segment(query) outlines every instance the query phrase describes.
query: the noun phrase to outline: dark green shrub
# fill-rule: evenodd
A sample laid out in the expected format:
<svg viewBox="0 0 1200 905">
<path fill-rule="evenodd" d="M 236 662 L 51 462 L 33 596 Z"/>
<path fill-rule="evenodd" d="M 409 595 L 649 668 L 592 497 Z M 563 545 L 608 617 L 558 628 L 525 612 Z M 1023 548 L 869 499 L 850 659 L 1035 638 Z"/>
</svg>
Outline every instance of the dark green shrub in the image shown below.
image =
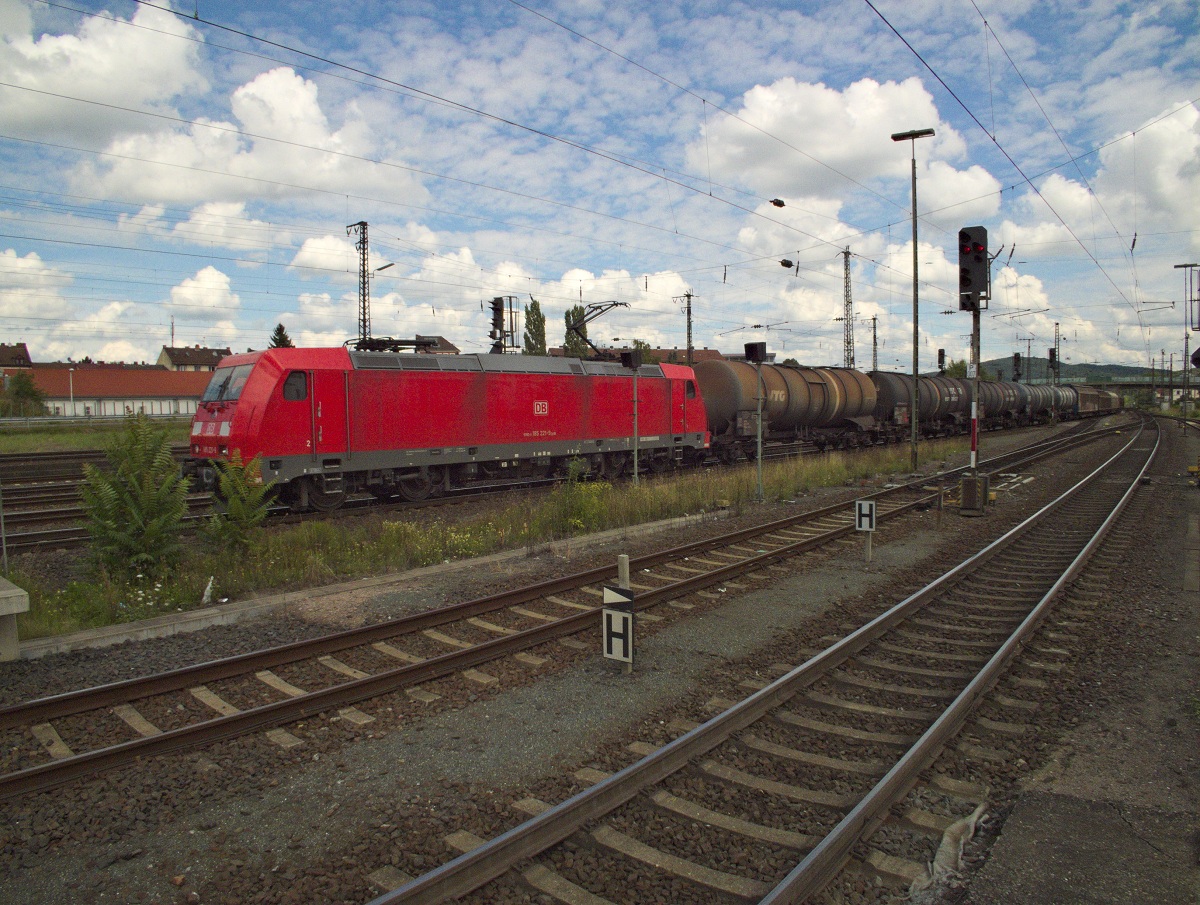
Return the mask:
<svg viewBox="0 0 1200 905">
<path fill-rule="evenodd" d="M 81 496 L 92 541 L 92 553 L 101 570 L 117 577 L 160 574 L 178 561 L 181 552 L 180 535 L 183 519 L 187 511 L 187 485 L 172 457 L 166 432 L 152 426 L 144 414 L 128 418 L 124 431 L 114 439 L 105 452 L 112 471 L 86 466 Z"/>
<path fill-rule="evenodd" d="M 245 465 L 236 457 L 228 463 L 217 463 L 218 475 L 218 491 L 214 500 L 213 515 L 206 522 L 203 530 L 210 541 L 227 551 L 245 550 L 249 547 L 256 531 L 267 515 L 271 502 L 274 482 L 262 482 L 260 460 L 256 458 Z"/>
</svg>

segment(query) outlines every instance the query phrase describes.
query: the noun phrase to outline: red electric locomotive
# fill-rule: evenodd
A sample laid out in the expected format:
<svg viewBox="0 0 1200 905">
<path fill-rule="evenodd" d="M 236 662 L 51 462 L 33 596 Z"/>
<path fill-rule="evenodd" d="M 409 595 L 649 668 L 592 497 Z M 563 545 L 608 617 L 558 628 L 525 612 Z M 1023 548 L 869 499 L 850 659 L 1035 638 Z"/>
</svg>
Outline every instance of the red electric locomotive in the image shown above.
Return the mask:
<svg viewBox="0 0 1200 905">
<path fill-rule="evenodd" d="M 470 484 L 492 484 L 564 473 L 570 460 L 582 460 L 594 474 L 615 476 L 631 467 L 634 448 L 634 372 L 615 363 L 513 355 L 442 355 L 324 349 L 281 348 L 230 356 L 221 362 L 203 396 L 192 425 L 190 457 L 184 468 L 203 486 L 212 487 L 216 476 L 211 462 L 260 457 L 263 479 L 277 481 L 282 499 L 297 508 L 334 509 L 353 491 L 418 500 Z M 710 445 L 705 413 L 691 368 L 666 364 L 642 366 L 636 373 L 639 465 L 652 470 L 700 459 Z"/>
</svg>

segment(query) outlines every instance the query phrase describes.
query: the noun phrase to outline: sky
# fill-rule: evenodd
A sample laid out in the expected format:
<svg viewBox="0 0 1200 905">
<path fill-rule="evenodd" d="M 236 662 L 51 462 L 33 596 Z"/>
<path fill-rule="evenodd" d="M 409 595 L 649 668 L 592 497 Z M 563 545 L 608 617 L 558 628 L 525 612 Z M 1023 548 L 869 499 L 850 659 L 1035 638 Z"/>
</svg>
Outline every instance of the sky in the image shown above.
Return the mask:
<svg viewBox="0 0 1200 905">
<path fill-rule="evenodd" d="M 913 339 L 912 165 L 916 156 L 920 370 L 969 356 L 971 314 L 958 311 L 958 230 L 984 225 L 993 257 L 991 302 L 981 316 L 982 357 L 1045 356 L 1058 334 L 1063 361 L 1140 365 L 1183 356 L 1189 293 L 1200 292 L 1200 252 L 1200 10 L 1193 0 L 1118 2 L 1114 0 L 752 0 L 465 0 L 111 3 L 0 0 L 0 342 L 26 342 L 34 361 L 154 361 L 164 345 L 263 349 L 279 322 L 298 346 L 338 346 L 359 336 L 359 253 L 348 225 L 367 222 L 373 336 L 442 335 L 465 352 L 488 352 L 491 298 L 513 296 L 518 314 L 535 298 L 546 316 L 548 344 L 561 346 L 568 307 L 619 302 L 587 327 L 596 345 L 686 348 L 689 295 L 694 346 L 739 353 L 749 341 L 810 366 L 845 363 L 845 267 L 849 263 L 855 366 L 910 371 Z M 926 128 L 933 137 L 893 142 L 892 134 Z"/>
</svg>

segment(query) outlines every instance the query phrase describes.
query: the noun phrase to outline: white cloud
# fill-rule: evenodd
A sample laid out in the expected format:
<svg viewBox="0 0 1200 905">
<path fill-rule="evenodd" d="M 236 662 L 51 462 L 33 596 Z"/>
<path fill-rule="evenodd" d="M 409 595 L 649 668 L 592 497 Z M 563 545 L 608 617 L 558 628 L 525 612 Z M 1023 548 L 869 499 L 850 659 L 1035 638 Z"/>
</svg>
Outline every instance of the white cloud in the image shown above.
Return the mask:
<svg viewBox="0 0 1200 905">
<path fill-rule="evenodd" d="M 248 216 L 245 202 L 209 202 L 193 210 L 186 221 L 178 223 L 172 228 L 172 234 L 175 238 L 192 243 L 231 249 L 243 254 L 257 255 L 263 259 L 271 247 L 289 247 L 292 240 L 291 231 L 275 229 L 270 223 Z"/>
<path fill-rule="evenodd" d="M 36 349 L 35 360 L 76 361 L 89 357 L 96 361 L 115 362 L 153 362 L 157 357 L 160 349 L 139 325 L 130 322 L 138 319 L 145 313 L 139 306 L 127 301 L 110 302 L 70 323 L 68 328 L 55 331 L 45 339 L 31 344 L 31 354 Z M 142 337 L 142 342 L 132 341 L 131 336 Z"/>
<path fill-rule="evenodd" d="M 201 117 L 185 129 L 129 135 L 113 142 L 108 149 L 114 157 L 82 167 L 75 175 L 76 183 L 97 183 L 103 192 L 158 201 L 192 203 L 215 199 L 235 202 L 248 197 L 289 198 L 325 191 L 366 194 L 386 188 L 394 194 L 421 197 L 408 173 L 401 170 L 390 172 L 369 160 L 376 151 L 371 133 L 353 102 L 345 107 L 343 126 L 334 130 L 319 103 L 317 86 L 285 66 L 260 74 L 234 91 L 229 106 L 236 122 Z"/>
<path fill-rule="evenodd" d="M 8 130 L 41 138 L 63 138 L 102 143 L 116 134 L 144 127 L 145 118 L 123 114 L 109 107 L 52 97 L 78 98 L 119 107 L 173 113 L 170 101 L 187 92 L 202 92 L 207 84 L 197 71 L 199 50 L 195 43 L 175 37 L 199 37 L 189 24 L 168 12 L 140 5 L 130 21 L 101 16 L 84 19 L 76 34 L 42 35 L 35 39 L 31 33 L 32 17 L 10 1 L 3 4 L 4 41 L 0 43 L 0 80 L 34 90 L 0 89 L 0 117 Z"/>
<path fill-rule="evenodd" d="M 1138 346 L 1135 312 L 1119 295 L 1176 299 L 1180 275 L 1163 264 L 1197 259 L 1200 137 L 1195 109 L 1149 124 L 1176 103 L 1198 95 L 1192 8 L 1182 1 L 1054 7 L 1018 0 L 989 15 L 1008 55 L 1000 54 L 969 8 L 932 0 L 890 6 L 889 15 L 984 122 L 985 135 L 880 22 L 825 4 L 735 0 L 724 5 L 566 3 L 556 13 L 578 36 L 512 6 L 487 6 L 465 21 L 449 7 L 394 5 L 367 14 L 349 7 L 336 36 L 316 20 L 292 17 L 273 37 L 492 114 L 497 120 L 390 90 L 227 52 L 189 18 L 120 3 L 117 19 L 24 0 L 0 0 L 0 80 L 180 117 L 177 123 L 0 87 L 0 118 L 19 142 L 1 140 L 14 197 L 3 205 L 12 251 L 34 288 L 0 284 L 0 309 L 18 291 L 53 314 L 43 328 L 72 353 L 106 357 L 176 315 L 183 340 L 259 345 L 280 319 L 300 343 L 339 344 L 356 333 L 358 256 L 344 223 L 370 221 L 373 269 L 372 318 L 375 335 L 441 334 L 470 352 L 487 348 L 488 315 L 479 302 L 498 294 L 541 300 L 551 344 L 561 342 L 563 309 L 580 301 L 627 301 L 592 325 L 593 338 L 632 337 L 682 345 L 684 322 L 677 296 L 695 290 L 695 344 L 732 348 L 757 337 L 811 364 L 841 360 L 842 247 L 852 246 L 856 309 L 878 314 L 880 342 L 908 358 L 910 144 L 891 142 L 891 133 L 932 126 L 938 136 L 917 142 L 923 309 L 953 302 L 955 231 L 965 223 L 987 224 L 995 248 L 1017 246 L 1011 297 L 1047 299 L 1048 319 L 1026 318 L 1043 348 L 1056 320 L 1098 350 Z M 1001 149 L 1034 175 L 1076 156 L 1097 198 L 1074 167 L 1034 179 L 1108 273 L 1101 274 L 1067 230 L 1021 183 Z M 254 33 L 284 5 L 223 7 L 225 23 Z M 922 347 L 959 343 L 956 318 L 922 317 Z M 501 118 L 636 161 L 635 169 L 521 129 Z M 126 297 L 134 306 L 93 323 L 87 314 Z M 226 277 L 230 259 L 272 265 Z M 53 143 L 107 150 L 117 157 L 77 155 Z M 1013 343 L 997 320 L 984 345 Z M 77 329 L 96 331 L 88 347 L 65 342 Z M 1008 64 L 1010 56 L 1037 93 L 1035 103 Z M 746 325 L 791 321 L 758 337 Z M 1160 332 L 1177 310 L 1146 316 Z M 801 264 L 798 278 L 778 266 L 784 256 Z M 734 110 L 764 131 L 733 121 L 720 110 Z M 1087 154 L 1131 129 L 1138 135 Z M 1072 150 L 1061 147 L 1039 104 Z M 993 51 L 985 79 L 981 50 Z"/>
<path fill-rule="evenodd" d="M 230 277 L 210 264 L 171 289 L 167 310 L 180 316 L 195 318 L 211 317 L 228 319 L 241 304 L 237 294 L 232 291 Z"/>
<path fill-rule="evenodd" d="M 919 79 L 880 83 L 872 79 L 861 79 L 841 91 L 822 84 L 805 83 L 789 77 L 747 91 L 737 120 L 723 116 L 710 122 L 707 141 L 702 137 L 688 148 L 689 165 L 696 172 L 712 170 L 714 181 L 747 185 L 764 197 L 842 197 L 859 183 L 882 177 L 901 178 L 910 170 L 908 143 L 899 151 L 889 135 L 915 128 L 936 128 L 936 137 L 919 141 L 922 156 L 958 157 L 966 148 L 956 130 L 941 121 L 931 96 Z"/>
<path fill-rule="evenodd" d="M 323 278 L 332 278 L 342 282 L 346 279 L 358 280 L 359 261 L 354 239 L 346 236 L 321 236 L 323 237 L 306 239 L 291 261 L 289 267 L 299 270 L 302 275 Z M 304 270 L 312 270 L 317 272 L 312 274 L 305 274 Z"/>
<path fill-rule="evenodd" d="M 299 333 L 303 337 L 319 334 L 330 336 L 336 334 L 342 337 L 332 345 L 340 345 L 349 335 L 344 331 L 351 329 L 357 332 L 355 326 L 357 319 L 357 297 L 348 293 L 335 302 L 328 293 L 304 293 L 299 296 L 299 319 L 304 327 Z M 300 345 L 314 345 L 310 339 L 305 339 Z"/>
<path fill-rule="evenodd" d="M 126 232 L 140 233 L 148 235 L 164 235 L 168 227 L 163 218 L 167 208 L 160 204 L 143 205 L 136 214 L 131 214 L 120 213 L 117 219 L 117 227 L 119 231 Z"/>
<path fill-rule="evenodd" d="M 72 307 L 62 294 L 72 282 L 71 275 L 43 262 L 39 255 L 33 251 L 21 257 L 11 248 L 0 252 L 0 314 L 7 318 L 20 318 L 35 315 L 38 319 L 65 317 L 72 315 Z"/>
</svg>

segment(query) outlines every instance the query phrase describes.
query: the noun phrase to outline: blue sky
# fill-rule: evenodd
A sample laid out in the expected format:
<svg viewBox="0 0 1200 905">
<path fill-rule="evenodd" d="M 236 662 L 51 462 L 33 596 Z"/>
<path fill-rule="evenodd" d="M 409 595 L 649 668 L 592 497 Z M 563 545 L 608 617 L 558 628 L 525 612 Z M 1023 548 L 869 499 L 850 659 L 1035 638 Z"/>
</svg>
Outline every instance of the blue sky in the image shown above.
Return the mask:
<svg viewBox="0 0 1200 905">
<path fill-rule="evenodd" d="M 625 302 L 589 327 L 597 344 L 685 346 L 680 296 L 693 293 L 694 345 L 736 351 L 752 340 L 809 365 L 843 363 L 843 249 L 850 248 L 857 365 L 870 367 L 874 316 L 880 368 L 908 370 L 912 356 L 911 143 L 890 141 L 891 133 L 933 127 L 937 135 L 917 141 L 922 370 L 934 368 L 938 348 L 965 359 L 971 318 L 957 311 L 957 229 L 986 225 L 995 260 L 991 308 L 982 319 L 984 357 L 1046 353 L 1058 323 L 1064 360 L 1141 364 L 1184 347 L 1183 263 L 1200 262 L 1200 11 L 1194 3 L 866 0 L 827 2 L 469 2 L 177 3 L 56 3 L 0 1 L 0 342 L 27 342 L 36 360 L 153 360 L 174 331 L 175 343 L 262 348 L 279 321 L 300 345 L 337 345 L 357 335 L 357 256 L 346 224 L 368 221 L 372 268 L 394 264 L 372 280 L 372 325 L 375 335 L 442 334 L 466 352 L 490 347 L 482 302 L 500 294 L 541 302 L 551 345 L 562 343 L 562 312 L 573 303 Z"/>
</svg>

